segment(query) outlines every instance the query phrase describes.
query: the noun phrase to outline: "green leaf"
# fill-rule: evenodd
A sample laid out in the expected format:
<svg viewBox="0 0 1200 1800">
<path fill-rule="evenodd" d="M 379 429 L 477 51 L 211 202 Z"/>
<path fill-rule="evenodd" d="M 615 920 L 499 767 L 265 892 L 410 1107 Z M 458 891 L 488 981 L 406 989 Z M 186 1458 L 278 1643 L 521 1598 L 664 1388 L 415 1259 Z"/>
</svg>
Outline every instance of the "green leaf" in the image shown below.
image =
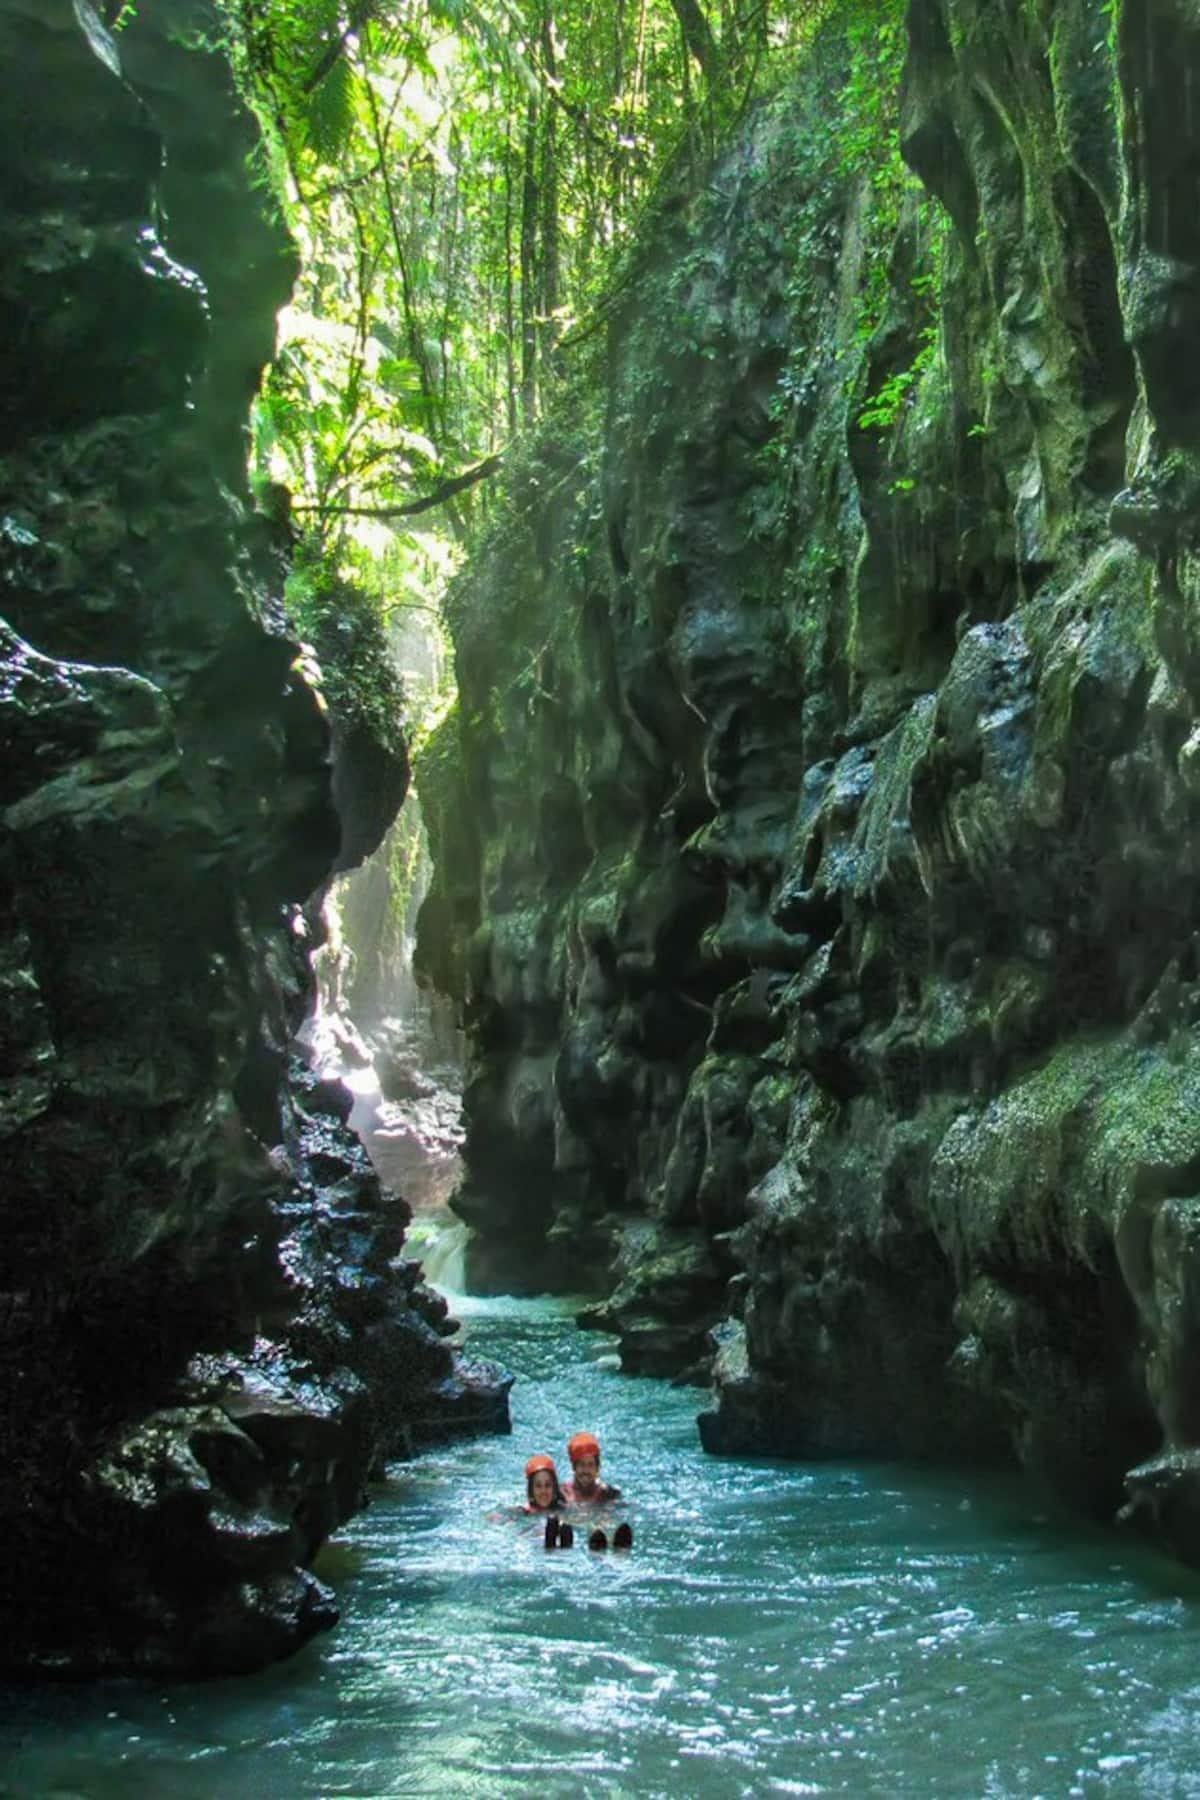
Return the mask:
<svg viewBox="0 0 1200 1800">
<path fill-rule="evenodd" d="M 375 373 L 379 384 L 388 392 L 397 396 L 420 392 L 420 372 L 415 362 L 408 358 L 393 356 L 380 358 Z"/>
<path fill-rule="evenodd" d="M 355 72 L 344 57 L 338 60 L 303 103 L 302 122 L 305 142 L 320 162 L 330 165 L 337 162 L 348 141 L 355 122 L 355 92 L 358 82 Z"/>
</svg>

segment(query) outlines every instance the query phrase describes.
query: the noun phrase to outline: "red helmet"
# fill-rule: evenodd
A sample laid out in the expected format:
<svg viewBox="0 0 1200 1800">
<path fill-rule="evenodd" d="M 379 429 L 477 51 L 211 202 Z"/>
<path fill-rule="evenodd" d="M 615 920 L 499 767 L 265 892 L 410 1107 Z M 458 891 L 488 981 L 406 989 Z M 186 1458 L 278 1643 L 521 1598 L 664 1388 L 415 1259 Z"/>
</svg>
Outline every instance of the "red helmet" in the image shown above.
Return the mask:
<svg viewBox="0 0 1200 1800">
<path fill-rule="evenodd" d="M 557 1486 L 557 1475 L 554 1462 L 549 1456 L 542 1454 L 530 1456 L 525 1466 L 525 1476 L 527 1483 L 534 1474 L 543 1470 L 548 1471 L 554 1478 Z"/>
<path fill-rule="evenodd" d="M 586 1456 L 594 1456 L 599 1462 L 600 1456 L 600 1445 L 596 1437 L 588 1432 L 580 1432 L 571 1437 L 567 1446 L 569 1457 L 573 1463 L 580 1458 Z"/>
</svg>

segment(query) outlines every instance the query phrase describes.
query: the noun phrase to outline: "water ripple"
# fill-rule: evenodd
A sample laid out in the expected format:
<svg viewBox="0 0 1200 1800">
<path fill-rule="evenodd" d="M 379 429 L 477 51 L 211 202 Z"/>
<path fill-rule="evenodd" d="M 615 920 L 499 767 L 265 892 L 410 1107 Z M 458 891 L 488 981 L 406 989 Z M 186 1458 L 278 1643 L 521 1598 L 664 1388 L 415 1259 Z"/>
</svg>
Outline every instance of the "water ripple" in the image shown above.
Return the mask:
<svg viewBox="0 0 1200 1800">
<path fill-rule="evenodd" d="M 714 1461 L 699 1454 L 694 1425 L 697 1395 L 620 1375 L 606 1341 L 581 1335 L 547 1302 L 455 1302 L 476 1348 L 515 1369 L 515 1439 L 478 1440 L 399 1468 L 323 1560 L 344 1602 L 341 1629 L 285 1666 L 249 1680 L 161 1690 L 133 1683 L 5 1697 L 3 1772 L 11 1795 L 257 1800 L 335 1796 L 646 1796 L 646 1800 L 788 1795 L 1200 1796 L 1193 1749 L 1200 1727 L 1200 1611 L 1196 1583 L 1114 1536 L 1040 1515 L 1019 1485 L 885 1467 Z M 568 1432 L 586 1424 L 604 1440 L 607 1468 L 629 1494 L 637 1541 L 632 1555 L 546 1552 L 531 1522 L 488 1517 L 515 1500 L 525 1455 L 543 1447 L 560 1457 Z"/>
</svg>

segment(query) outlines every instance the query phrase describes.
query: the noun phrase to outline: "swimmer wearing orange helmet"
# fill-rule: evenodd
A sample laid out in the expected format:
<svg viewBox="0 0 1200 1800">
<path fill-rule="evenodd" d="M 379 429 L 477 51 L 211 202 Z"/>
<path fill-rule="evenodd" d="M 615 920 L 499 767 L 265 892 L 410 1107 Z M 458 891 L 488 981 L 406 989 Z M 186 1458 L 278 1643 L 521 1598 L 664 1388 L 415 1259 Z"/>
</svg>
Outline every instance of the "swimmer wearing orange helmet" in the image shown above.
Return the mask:
<svg viewBox="0 0 1200 1800">
<path fill-rule="evenodd" d="M 527 1501 L 522 1510 L 527 1514 L 558 1512 L 565 1504 L 565 1496 L 559 1485 L 554 1461 L 548 1455 L 534 1455 L 529 1458 L 525 1466 Z"/>
<path fill-rule="evenodd" d="M 601 1449 L 597 1438 L 589 1432 L 577 1432 L 569 1441 L 567 1448 L 572 1467 L 573 1478 L 563 1490 L 567 1502 L 574 1505 L 587 1506 L 607 1504 L 620 1499 L 620 1489 L 599 1480 Z"/>
<path fill-rule="evenodd" d="M 538 1454 L 529 1458 L 525 1466 L 527 1501 L 522 1510 L 525 1514 L 546 1515 L 544 1543 L 547 1549 L 572 1547 L 574 1540 L 573 1529 L 570 1524 L 559 1520 L 558 1513 L 565 1504 L 565 1497 L 559 1485 L 554 1461 L 546 1455 Z"/>
<path fill-rule="evenodd" d="M 602 1506 L 621 1499 L 620 1489 L 601 1481 L 599 1476 L 601 1453 L 598 1439 L 589 1432 L 580 1432 L 573 1435 L 567 1446 L 572 1465 L 573 1479 L 563 1490 L 569 1504 L 585 1507 Z M 629 1549 L 633 1542 L 632 1528 L 626 1520 L 617 1526 L 612 1539 L 613 1549 Z M 588 1539 L 588 1549 L 607 1550 L 609 1542 L 606 1532 L 597 1526 Z"/>
</svg>

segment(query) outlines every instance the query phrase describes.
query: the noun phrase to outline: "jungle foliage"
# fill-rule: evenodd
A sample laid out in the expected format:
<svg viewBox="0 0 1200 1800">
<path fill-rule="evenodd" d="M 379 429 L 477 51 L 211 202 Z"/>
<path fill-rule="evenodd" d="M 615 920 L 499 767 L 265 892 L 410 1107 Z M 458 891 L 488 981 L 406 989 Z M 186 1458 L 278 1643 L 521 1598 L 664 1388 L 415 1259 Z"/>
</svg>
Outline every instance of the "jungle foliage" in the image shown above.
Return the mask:
<svg viewBox="0 0 1200 1800">
<path fill-rule="evenodd" d="M 828 24 L 847 25 L 855 74 L 845 95 L 849 162 L 879 161 L 878 181 L 896 184 L 895 90 L 901 34 L 894 0 L 210 0 L 239 86 L 263 127 L 262 176 L 300 246 L 303 270 L 255 409 L 253 468 L 267 510 L 288 513 L 297 548 L 288 600 L 298 630 L 331 658 L 330 615 L 352 590 L 388 631 L 390 614 L 437 611 L 448 576 L 487 520 L 510 448 L 551 407 L 578 426 L 601 389 L 606 319 L 634 291 L 655 220 L 697 191 L 736 124 Z M 357 710 L 375 713 L 392 699 L 381 676 Z M 365 683 L 359 656 L 347 676 L 353 688 Z"/>
<path fill-rule="evenodd" d="M 716 144 L 768 78 L 773 64 L 831 9 L 829 0 L 363 0 L 219 0 L 234 70 L 266 129 L 271 180 L 304 252 L 304 273 L 257 413 L 259 470 L 292 490 L 294 517 L 316 553 L 334 555 L 368 523 L 402 531 L 433 522 L 461 544 L 469 540 L 507 445 L 599 344 L 605 299 L 621 281 L 622 258 L 636 227 L 667 185 L 702 169 Z"/>
</svg>

